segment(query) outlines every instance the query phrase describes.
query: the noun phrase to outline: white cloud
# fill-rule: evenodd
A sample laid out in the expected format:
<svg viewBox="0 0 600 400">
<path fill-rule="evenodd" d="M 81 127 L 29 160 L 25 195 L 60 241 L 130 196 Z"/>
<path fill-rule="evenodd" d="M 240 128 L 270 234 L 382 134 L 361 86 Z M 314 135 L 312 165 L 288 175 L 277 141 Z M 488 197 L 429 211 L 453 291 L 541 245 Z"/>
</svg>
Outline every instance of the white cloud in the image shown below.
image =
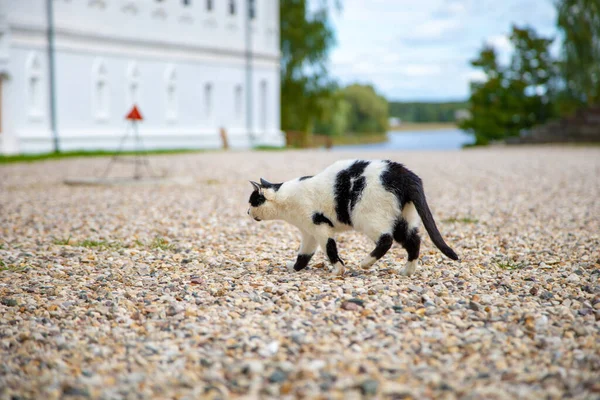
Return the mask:
<svg viewBox="0 0 600 400">
<path fill-rule="evenodd" d="M 510 60 L 510 57 L 513 51 L 514 47 L 510 41 L 508 35 L 499 34 L 501 35 L 493 35 L 488 38 L 486 42 L 496 50 L 498 57 L 499 62 L 504 65 L 508 64 Z"/>
<path fill-rule="evenodd" d="M 432 19 L 416 25 L 414 29 L 406 35 L 409 39 L 428 40 L 435 39 L 439 40 L 444 38 L 444 35 L 453 31 L 460 27 L 460 21 L 457 19 L 443 19 L 445 20 Z"/>
<path fill-rule="evenodd" d="M 440 74 L 442 72 L 442 68 L 438 65 L 428 64 L 405 64 L 398 67 L 398 72 L 403 74 L 409 77 L 426 77 Z"/>
<path fill-rule="evenodd" d="M 467 72 L 466 77 L 469 82 L 480 82 L 485 81 L 486 77 L 486 75 L 483 71 L 479 70 L 472 70 Z"/>
<path fill-rule="evenodd" d="M 506 35 L 510 32 L 512 22 L 531 25 L 543 34 L 553 34 L 555 14 L 551 0 L 508 0 L 501 2 L 494 0 L 430 0 L 417 2 L 413 0 L 344 0 L 342 13 L 334 18 L 338 43 L 331 56 L 331 73 L 345 83 L 354 82 L 373 83 L 380 92 L 391 98 L 415 99 L 434 98 L 447 99 L 468 97 L 469 81 L 481 79 L 481 73 L 471 67 L 469 61 L 475 57 L 484 43 L 490 43 L 498 49 L 502 60 L 506 60 L 513 49 Z"/>
</svg>

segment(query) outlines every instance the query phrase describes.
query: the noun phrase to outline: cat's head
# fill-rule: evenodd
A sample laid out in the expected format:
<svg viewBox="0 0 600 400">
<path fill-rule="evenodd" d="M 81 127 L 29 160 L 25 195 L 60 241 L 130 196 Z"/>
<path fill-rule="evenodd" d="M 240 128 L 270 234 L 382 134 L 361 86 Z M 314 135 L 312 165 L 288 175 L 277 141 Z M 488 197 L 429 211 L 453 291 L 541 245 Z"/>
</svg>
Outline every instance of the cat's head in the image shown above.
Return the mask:
<svg viewBox="0 0 600 400">
<path fill-rule="evenodd" d="M 250 181 L 254 189 L 249 199 L 249 205 L 248 213 L 255 221 L 270 220 L 278 218 L 279 214 L 277 198 L 277 192 L 282 184 L 273 184 L 261 178 L 261 183 Z"/>
</svg>

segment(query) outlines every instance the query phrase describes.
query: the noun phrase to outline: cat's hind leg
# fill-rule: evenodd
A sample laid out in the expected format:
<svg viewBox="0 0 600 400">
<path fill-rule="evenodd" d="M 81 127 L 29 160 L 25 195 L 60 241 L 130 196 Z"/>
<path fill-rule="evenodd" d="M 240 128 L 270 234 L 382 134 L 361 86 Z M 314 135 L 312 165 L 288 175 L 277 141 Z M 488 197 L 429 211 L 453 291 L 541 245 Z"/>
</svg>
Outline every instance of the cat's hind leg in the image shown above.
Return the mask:
<svg viewBox="0 0 600 400">
<path fill-rule="evenodd" d="M 405 248 L 408 254 L 408 261 L 404 269 L 399 273 L 402 275 L 409 276 L 415 272 L 417 265 L 419 256 L 421 240 L 416 226 L 411 226 L 405 219 L 400 218 L 395 225 L 393 235 L 395 240 Z"/>
<path fill-rule="evenodd" d="M 317 249 L 318 243 L 315 237 L 311 234 L 302 230 L 302 239 L 300 247 L 298 253 L 297 258 L 295 262 L 290 262 L 286 265 L 289 271 L 299 271 L 307 267 L 308 264 Z"/>
</svg>

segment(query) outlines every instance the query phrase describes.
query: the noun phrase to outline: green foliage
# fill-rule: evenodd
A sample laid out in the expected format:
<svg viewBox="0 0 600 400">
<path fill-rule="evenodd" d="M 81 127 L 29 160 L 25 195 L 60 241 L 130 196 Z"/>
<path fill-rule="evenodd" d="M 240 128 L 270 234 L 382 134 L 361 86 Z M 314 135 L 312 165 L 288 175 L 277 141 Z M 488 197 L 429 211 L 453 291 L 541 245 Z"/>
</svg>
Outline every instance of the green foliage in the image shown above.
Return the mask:
<svg viewBox="0 0 600 400">
<path fill-rule="evenodd" d="M 353 84 L 343 89 L 342 93 L 345 100 L 350 106 L 350 111 L 348 115 L 347 131 L 359 133 L 382 133 L 388 131 L 388 104 L 386 99 L 382 96 L 378 95 L 372 86 L 366 85 Z"/>
<path fill-rule="evenodd" d="M 81 247 L 92 248 L 99 248 L 108 247 L 109 243 L 106 241 L 102 240 L 102 241 L 87 239 L 84 240 L 77 245 Z"/>
<path fill-rule="evenodd" d="M 210 150 L 190 149 L 163 149 L 159 150 L 150 150 L 142 152 L 130 151 L 117 152 L 113 151 L 105 151 L 101 150 L 95 151 L 78 151 L 55 153 L 25 154 L 4 156 L 6 155 L 0 155 L 0 164 L 4 164 L 26 162 L 30 162 L 59 159 L 81 157 L 104 157 L 118 155 L 137 155 L 141 154 L 160 155 L 166 155 L 186 153 L 192 153 L 209 151 Z"/>
<path fill-rule="evenodd" d="M 308 0 L 282 0 L 280 4 L 281 54 L 281 119 L 282 129 L 295 131 L 312 132 L 315 120 L 323 117 L 325 113 L 325 107 L 329 104 L 327 100 L 334 93 L 335 85 L 328 76 L 327 69 L 328 54 L 335 42 L 333 30 L 329 23 L 329 16 L 330 2 L 322 0 L 315 6 L 317 11 L 311 12 L 309 7 Z"/>
<path fill-rule="evenodd" d="M 315 132 L 323 135 L 340 137 L 348 131 L 349 121 L 352 110 L 352 106 L 344 97 L 342 90 L 337 90 L 333 95 L 325 99 L 326 104 L 324 106 L 325 111 L 322 117 L 316 121 L 315 128 Z"/>
<path fill-rule="evenodd" d="M 400 118 L 402 122 L 455 122 L 455 111 L 467 108 L 467 102 L 443 102 L 439 103 L 425 102 L 389 102 L 389 112 L 390 116 Z"/>
<path fill-rule="evenodd" d="M 568 114 L 578 107 L 600 103 L 600 2 L 596 0 L 558 0 L 556 3 L 558 15 L 558 28 L 562 31 L 563 47 L 563 57 L 560 65 L 564 89 L 558 99 L 558 104 L 561 114 Z"/>
<path fill-rule="evenodd" d="M 460 126 L 475 135 L 477 144 L 485 144 L 493 140 L 500 140 L 510 136 L 515 136 L 537 124 L 541 124 L 554 117 L 572 114 L 576 109 L 600 103 L 600 2 L 596 0 L 555 0 L 558 16 L 557 23 L 562 37 L 562 55 L 560 60 L 553 60 L 548 49 L 553 39 L 538 36 L 532 29 L 514 27 L 510 39 L 515 49 L 509 66 L 499 65 L 494 49 L 486 46 L 471 64 L 483 71 L 486 77 L 485 81 L 472 83 L 470 102 L 471 119 L 464 121 Z"/>
<path fill-rule="evenodd" d="M 483 82 L 472 82 L 471 87 L 471 95 L 469 103 L 470 118 L 459 123 L 462 129 L 474 134 L 477 144 L 486 144 L 494 140 L 500 140 L 512 136 L 518 136 L 521 132 L 546 121 L 553 116 L 552 96 L 554 91 L 554 81 L 556 77 L 556 63 L 551 57 L 549 47 L 554 39 L 538 36 L 534 29 L 513 27 L 510 39 L 514 47 L 510 65 L 500 65 L 494 48 L 485 45 L 478 57 L 470 62 L 473 66 L 482 70 L 486 77 Z"/>
<path fill-rule="evenodd" d="M 151 244 L 151 248 L 155 249 L 159 249 L 165 251 L 170 251 L 175 249 L 175 245 L 171 243 L 166 239 L 161 237 L 156 237 Z"/>
<path fill-rule="evenodd" d="M 52 242 L 56 245 L 69 245 L 71 240 L 71 235 L 70 235 L 66 238 L 55 238 Z"/>
<path fill-rule="evenodd" d="M 480 221 L 478 219 L 470 217 L 460 217 L 462 218 L 457 217 L 453 217 L 443 220 L 442 221 L 442 222 L 447 223 L 457 223 L 472 224 L 476 224 Z"/>
<path fill-rule="evenodd" d="M 338 90 L 323 100 L 325 113 L 324 111 L 323 117 L 316 121 L 315 128 L 315 132 L 326 135 L 338 137 L 348 133 L 359 134 L 374 134 L 387 132 L 388 126 L 388 104 L 385 98 L 377 94 L 373 87 L 369 85 L 364 85 L 354 84 Z"/>
</svg>

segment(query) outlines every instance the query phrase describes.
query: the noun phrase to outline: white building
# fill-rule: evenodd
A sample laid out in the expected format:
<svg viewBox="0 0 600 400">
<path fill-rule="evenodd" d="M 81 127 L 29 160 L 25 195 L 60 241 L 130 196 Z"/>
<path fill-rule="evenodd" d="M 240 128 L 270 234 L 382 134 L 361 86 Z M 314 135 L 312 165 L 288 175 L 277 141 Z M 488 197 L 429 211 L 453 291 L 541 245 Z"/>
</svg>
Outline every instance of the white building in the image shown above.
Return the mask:
<svg viewBox="0 0 600 400">
<path fill-rule="evenodd" d="M 220 127 L 226 129 L 231 147 L 246 147 L 261 144 L 282 145 L 285 139 L 280 131 L 280 101 L 279 0 L 0 0 L 0 154 L 46 152 L 53 150 L 55 135 L 62 151 L 81 149 L 115 149 L 126 128 L 125 116 L 135 103 L 144 117 L 139 130 L 146 148 L 212 148 L 221 146 Z M 248 63 L 247 48 L 251 51 Z"/>
</svg>

